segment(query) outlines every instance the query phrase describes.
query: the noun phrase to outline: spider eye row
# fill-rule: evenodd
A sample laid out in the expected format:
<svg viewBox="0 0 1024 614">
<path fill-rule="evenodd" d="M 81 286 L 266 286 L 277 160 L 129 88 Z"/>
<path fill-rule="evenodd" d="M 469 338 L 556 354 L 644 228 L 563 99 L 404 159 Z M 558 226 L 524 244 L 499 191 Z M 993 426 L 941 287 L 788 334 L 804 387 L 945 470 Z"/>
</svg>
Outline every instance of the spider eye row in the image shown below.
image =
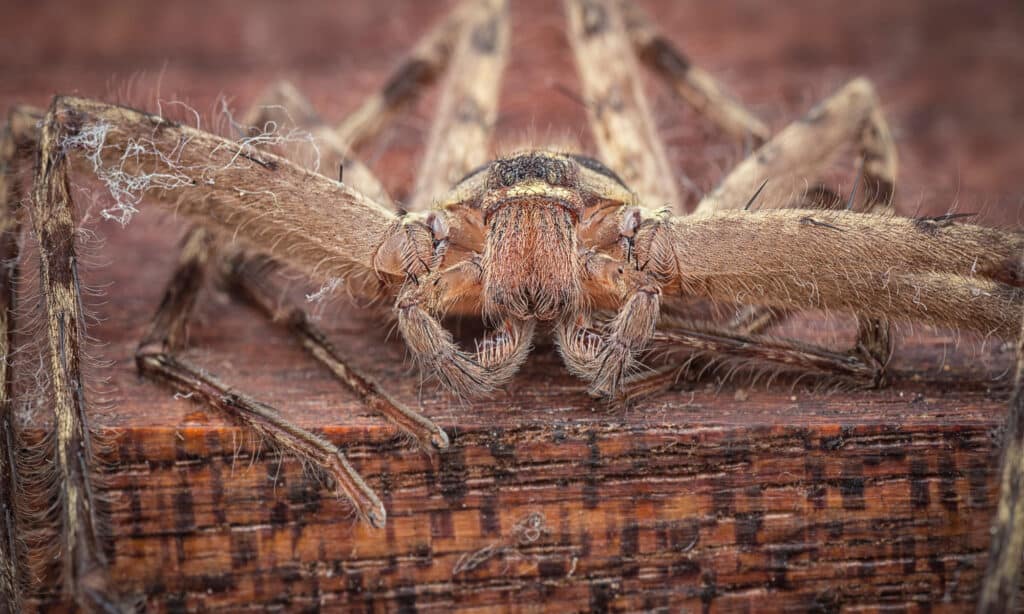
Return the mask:
<svg viewBox="0 0 1024 614">
<path fill-rule="evenodd" d="M 491 173 L 488 183 L 491 187 L 510 187 L 524 181 L 537 179 L 542 180 L 552 186 L 561 187 L 570 187 L 574 185 L 576 180 L 576 169 L 571 161 L 540 152 L 525 154 L 494 162 L 491 168 Z"/>
</svg>

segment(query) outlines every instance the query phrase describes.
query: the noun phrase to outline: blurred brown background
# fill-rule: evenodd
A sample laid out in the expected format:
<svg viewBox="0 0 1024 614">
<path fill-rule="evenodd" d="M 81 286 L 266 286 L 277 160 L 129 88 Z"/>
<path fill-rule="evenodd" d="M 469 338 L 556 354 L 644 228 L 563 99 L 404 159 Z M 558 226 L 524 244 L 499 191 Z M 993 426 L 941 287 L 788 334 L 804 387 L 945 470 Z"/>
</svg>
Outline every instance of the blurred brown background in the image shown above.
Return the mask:
<svg viewBox="0 0 1024 614">
<path fill-rule="evenodd" d="M 902 214 L 978 211 L 984 224 L 1024 224 L 1024 3 L 1007 1 L 902 0 L 758 2 L 747 0 L 641 1 L 674 42 L 777 130 L 858 74 L 873 79 L 897 139 L 901 165 L 896 197 Z M 437 488 L 423 458 L 407 446 L 391 445 L 379 422 L 305 357 L 287 336 L 216 294 L 202 300 L 192 336 L 195 357 L 231 382 L 284 409 L 294 419 L 344 443 L 373 486 L 383 489 L 394 521 L 381 548 L 378 535 L 344 521 L 344 505 L 315 498 L 292 469 L 288 512 L 293 562 L 259 515 L 280 495 L 254 478 L 238 478 L 212 503 L 190 489 L 208 479 L 169 465 L 143 477 L 115 476 L 110 489 L 118 535 L 115 573 L 125 584 L 181 604 L 228 605 L 294 595 L 328 594 L 354 599 L 393 599 L 428 574 L 493 541 L 484 533 L 443 553 L 433 511 L 455 508 L 443 465 Z M 1008 365 L 1009 352 L 994 346 L 957 357 L 949 336 L 926 334 L 901 355 L 928 380 L 875 393 L 821 396 L 782 389 L 758 390 L 744 397 L 706 392 L 667 393 L 623 414 L 612 414 L 588 398 L 550 350 L 534 355 L 511 387 L 488 400 L 461 406 L 410 371 L 401 345 L 377 321 L 343 309 L 325 321 L 338 345 L 407 404 L 417 404 L 468 444 L 455 481 L 478 475 L 479 466 L 520 462 L 500 452 L 517 436 L 538 442 L 551 424 L 568 430 L 567 453 L 581 458 L 598 450 L 597 436 L 572 429 L 601 428 L 601 438 L 627 432 L 600 452 L 633 446 L 629 438 L 654 424 L 808 425 L 855 440 L 857 427 L 869 430 L 898 422 L 909 432 L 931 432 L 942 419 L 976 447 L 937 466 L 925 456 L 926 481 L 967 464 L 978 470 L 949 487 L 971 490 L 958 507 L 913 512 L 924 523 L 948 513 L 956 528 L 919 545 L 916 574 L 895 590 L 868 578 L 850 589 L 862 605 L 948 599 L 961 604 L 972 599 L 990 506 L 984 469 L 994 453 L 984 431 L 1000 422 L 1007 395 L 1005 382 L 983 383 Z M 307 2 L 186 0 L 171 3 L 109 0 L 85 2 L 6 2 L 0 9 L 0 111 L 20 102 L 46 106 L 54 93 L 75 93 L 155 110 L 157 96 L 181 118 L 185 102 L 209 125 L 223 95 L 239 113 L 273 80 L 286 77 L 307 94 L 326 120 L 338 121 L 383 82 L 407 49 L 452 2 L 311 0 Z M 135 428 L 136 448 L 119 451 L 121 462 L 182 459 L 182 448 L 213 454 L 215 434 L 232 446 L 219 417 L 135 377 L 132 354 L 170 272 L 182 224 L 150 209 L 123 230 L 112 224 L 91 224 L 104 242 L 87 277 L 105 288 L 106 299 L 91 301 L 104 320 L 91 329 L 97 353 L 112 361 L 95 424 Z M 498 144 L 572 139 L 589 148 L 584 112 L 558 88 L 578 88 L 557 2 L 513 0 L 512 55 L 505 81 Z M 745 153 L 651 82 L 660 125 L 691 204 Z M 399 200 L 409 189 L 436 96 L 430 95 L 362 154 Z M 214 535 L 226 515 L 261 536 L 240 560 L 221 543 L 185 541 L 198 532 Z M 493 515 L 497 500 L 504 528 L 527 506 L 497 478 L 481 481 Z M 481 596 L 506 590 L 464 578 L 465 594 L 448 586 L 431 597 L 437 604 L 497 604 Z M 719 595 L 735 589 L 736 601 L 767 580 L 734 578 L 711 558 L 699 563 L 719 573 Z M 822 593 L 821 576 L 788 584 L 802 598 Z M 166 516 L 183 491 L 196 500 L 193 516 Z M 554 500 L 575 501 L 577 482 L 551 484 Z M 617 577 L 614 564 L 599 573 L 582 560 L 578 578 Z M 849 550 L 840 555 L 828 591 L 840 589 Z M 352 584 L 351 560 L 366 564 L 367 583 Z M 201 578 L 232 568 L 230 588 Z M 564 579 L 566 601 L 578 605 L 577 585 Z M 795 434 L 794 467 L 803 468 L 804 453 Z M 523 559 L 505 563 L 522 582 Z M 849 543 L 872 539 L 847 526 Z M 796 495 L 780 489 L 778 504 L 787 506 Z M 700 454 L 705 435 L 696 443 L 679 454 Z M 318 527 L 319 537 L 300 536 L 307 523 Z M 473 433 L 492 433 L 491 443 L 473 440 Z M 803 472 L 780 464 L 779 476 Z M 687 556 L 703 556 L 704 543 Z"/>
<path fill-rule="evenodd" d="M 874 79 L 898 137 L 903 168 L 899 192 L 904 206 L 922 199 L 959 199 L 966 206 L 1006 209 L 992 218 L 1009 223 L 1020 209 L 1024 184 L 1024 5 L 1007 0 L 969 1 L 760 2 L 749 0 L 724 0 L 716 2 L 641 1 L 658 19 L 660 26 L 698 63 L 711 70 L 730 90 L 778 127 L 853 76 L 863 73 Z M 44 106 L 55 92 L 120 99 L 142 105 L 154 99 L 157 88 L 164 99 L 178 99 L 209 115 L 217 96 L 225 95 L 241 110 L 270 80 L 286 77 L 296 82 L 328 120 L 342 118 L 367 92 L 379 85 L 404 51 L 451 3 L 404 1 L 359 2 L 309 1 L 301 3 L 200 1 L 164 2 L 111 1 L 6 3 L 0 27 L 0 110 L 21 101 Z M 507 78 L 500 136 L 504 142 L 550 132 L 582 132 L 581 110 L 550 87 L 552 82 L 576 86 L 562 31 L 561 9 L 556 2 L 514 1 L 514 55 Z M 669 97 L 659 94 L 662 123 L 671 139 L 682 148 L 693 117 L 678 111 Z M 701 151 L 686 150 L 676 155 L 699 187 L 708 187 L 733 160 L 724 156 L 713 170 L 700 166 Z M 428 104 L 393 139 L 410 150 L 423 138 Z M 382 173 L 398 194 L 408 183 L 409 163 Z"/>
</svg>

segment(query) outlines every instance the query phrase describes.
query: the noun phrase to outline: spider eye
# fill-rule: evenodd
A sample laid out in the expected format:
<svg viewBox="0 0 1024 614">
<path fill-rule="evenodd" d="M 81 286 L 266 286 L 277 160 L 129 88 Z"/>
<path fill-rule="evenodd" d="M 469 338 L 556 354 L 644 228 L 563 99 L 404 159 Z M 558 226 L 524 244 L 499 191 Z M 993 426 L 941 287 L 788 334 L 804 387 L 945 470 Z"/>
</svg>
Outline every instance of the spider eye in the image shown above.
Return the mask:
<svg viewBox="0 0 1024 614">
<path fill-rule="evenodd" d="M 545 179 L 548 184 L 554 186 L 564 186 L 566 182 L 567 169 L 565 164 L 561 161 L 557 160 L 550 160 L 546 167 L 546 174 Z"/>
<path fill-rule="evenodd" d="M 512 166 L 502 166 L 499 172 L 500 178 L 503 186 L 510 187 L 516 184 L 519 178 L 515 168 Z"/>
</svg>

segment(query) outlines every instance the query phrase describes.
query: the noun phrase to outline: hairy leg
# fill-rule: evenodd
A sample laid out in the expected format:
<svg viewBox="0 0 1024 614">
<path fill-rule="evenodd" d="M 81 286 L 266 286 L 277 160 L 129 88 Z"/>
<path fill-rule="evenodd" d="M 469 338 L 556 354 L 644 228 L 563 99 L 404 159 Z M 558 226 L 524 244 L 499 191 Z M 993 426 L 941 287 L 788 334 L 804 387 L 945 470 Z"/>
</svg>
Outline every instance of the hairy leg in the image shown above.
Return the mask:
<svg viewBox="0 0 1024 614">
<path fill-rule="evenodd" d="M 107 610 L 120 607 L 107 594 L 103 554 L 97 530 L 98 508 L 89 474 L 92 463 L 92 448 L 80 362 L 83 329 L 74 240 L 76 231 L 69 189 L 69 158 L 77 156 L 110 191 L 116 202 L 106 216 L 126 223 L 144 196 L 172 207 L 223 234 L 257 246 L 323 280 L 349 275 L 383 287 L 410 274 L 434 256 L 431 230 L 418 219 L 401 219 L 351 188 L 303 170 L 280 157 L 259 150 L 249 142 L 228 140 L 129 109 L 76 98 L 56 98 L 43 120 L 37 146 L 39 156 L 33 192 L 28 208 L 38 245 L 54 421 L 52 482 L 61 490 L 54 495 L 62 589 L 85 608 Z M 259 425 L 273 425 L 283 437 L 324 452 L 315 460 L 349 482 L 341 484 L 371 522 L 384 522 L 382 508 L 340 456 L 278 418 L 271 409 L 235 393 L 201 371 L 168 355 L 144 352 L 144 360 L 159 363 L 166 378 L 197 389 L 210 401 L 238 415 L 244 407 Z"/>
<path fill-rule="evenodd" d="M 61 560 L 61 584 L 65 593 L 87 609 L 109 610 L 117 608 L 108 598 L 105 576 L 105 560 L 98 532 L 98 509 L 90 474 L 93 463 L 92 435 L 88 423 L 87 408 L 80 364 L 84 328 L 74 239 L 76 232 L 68 180 L 68 157 L 62 141 L 63 129 L 56 110 L 59 103 L 55 100 L 40 129 L 38 144 L 38 159 L 32 196 L 29 201 L 29 214 L 38 243 L 51 390 L 53 396 L 55 464 L 53 481 L 62 489 L 58 496 L 59 549 Z"/>
<path fill-rule="evenodd" d="M 392 210 L 395 206 L 383 185 L 366 165 L 352 155 L 353 143 L 347 143 L 335 128 L 323 122 L 309 101 L 290 83 L 281 80 L 265 90 L 247 113 L 242 116 L 240 128 L 249 134 L 243 136 L 257 137 L 262 134 L 288 134 L 293 130 L 308 131 L 315 148 L 299 140 L 290 151 L 279 152 L 286 157 L 326 176 L 336 178 Z"/>
<path fill-rule="evenodd" d="M 633 189 L 644 206 L 654 208 L 679 206 L 679 195 L 667 157 L 639 78 L 638 67 L 627 34 L 619 2 L 612 0 L 565 0 L 569 37 L 574 52 L 590 123 L 602 161 L 618 174 Z"/>
<path fill-rule="evenodd" d="M 625 20 L 626 28 L 635 53 L 643 63 L 653 70 L 672 87 L 677 94 L 697 111 L 719 126 L 726 133 L 752 148 L 758 147 L 768 139 L 770 134 L 767 126 L 743 105 L 727 94 L 711 75 L 693 63 L 662 34 L 638 5 L 631 0 L 619 0 Z"/>
<path fill-rule="evenodd" d="M 679 321 L 671 318 L 667 324 L 663 319 L 645 347 L 652 364 L 660 365 L 653 370 L 627 378 L 609 392 L 598 389 L 593 391 L 602 396 L 618 395 L 630 399 L 649 395 L 673 386 L 682 371 L 697 358 L 704 362 L 724 360 L 726 364 L 745 367 L 772 364 L 801 372 L 818 373 L 854 381 L 874 385 L 880 376 L 880 372 L 852 353 L 838 352 L 798 341 L 761 336 L 751 336 L 697 322 Z M 576 361 L 592 356 L 599 345 L 600 335 L 591 329 L 575 328 L 560 331 L 560 347 L 569 358 Z"/>
<path fill-rule="evenodd" d="M 946 327 L 970 329 L 1007 338 L 1017 337 L 1017 316 L 1024 300 L 1024 275 L 1017 257 L 1024 249 L 1024 234 L 959 223 L 949 217 L 913 219 L 861 213 L 785 209 L 772 211 L 730 212 L 668 219 L 652 216 L 640 222 L 633 238 L 638 266 L 658 276 L 666 294 L 694 295 L 725 302 L 761 304 L 785 310 L 819 309 L 849 312 L 873 318 L 913 320 Z"/>
<path fill-rule="evenodd" d="M 431 230 L 418 217 L 401 218 L 353 188 L 304 169 L 285 159 L 261 150 L 245 140 L 233 141 L 130 109 L 89 100 L 62 97 L 55 99 L 51 114 L 53 123 L 61 128 L 60 142 L 53 146 L 63 154 L 82 156 L 116 201 L 104 214 L 126 224 L 145 196 L 231 239 L 256 248 L 306 272 L 314 280 L 344 279 L 352 285 L 367 279 L 386 286 L 401 281 L 411 271 L 426 271 L 435 254 Z"/>
<path fill-rule="evenodd" d="M 36 140 L 34 123 L 41 112 L 28 109 L 16 109 L 10 113 L 7 124 L 0 132 L 0 361 L 0 483 L 0 610 L 14 612 L 21 610 L 23 584 L 26 580 L 24 565 L 24 552 L 19 539 L 17 525 L 21 478 L 19 472 L 17 453 L 21 446 L 14 410 L 13 385 L 14 316 L 16 305 L 16 288 L 21 230 L 20 212 L 22 195 L 17 174 L 27 152 L 32 150 Z"/>
<path fill-rule="evenodd" d="M 428 210 L 435 200 L 443 196 L 463 177 L 473 169 L 487 162 L 489 141 L 497 115 L 501 79 L 508 52 L 508 0 L 480 0 L 464 12 L 465 20 L 454 43 L 454 50 L 447 69 L 448 76 L 444 83 L 437 113 L 433 121 L 408 208 L 412 211 Z"/>
<path fill-rule="evenodd" d="M 652 361 L 661 365 L 653 372 L 627 381 L 621 392 L 627 398 L 645 396 L 672 386 L 682 372 L 696 360 L 704 369 L 720 361 L 731 369 L 773 365 L 798 372 L 834 376 L 852 383 L 877 387 L 885 371 L 878 365 L 865 359 L 855 351 L 839 352 L 815 345 L 793 340 L 760 335 L 744 335 L 735 331 L 693 322 L 670 321 L 667 325 L 662 325 L 653 336 L 649 351 Z"/>
<path fill-rule="evenodd" d="M 742 209 L 750 202 L 751 196 L 760 191 L 757 202 L 769 207 L 783 207 L 801 199 L 810 182 L 823 171 L 842 147 L 850 143 L 856 143 L 861 162 L 865 210 L 887 206 L 892 198 L 897 165 L 895 146 L 883 116 L 873 87 L 868 80 L 861 78 L 852 81 L 812 110 L 802 119 L 791 124 L 740 163 L 719 185 L 698 204 L 695 214 L 705 214 L 717 211 Z"/>
<path fill-rule="evenodd" d="M 335 446 L 321 437 L 294 425 L 281 416 L 275 409 L 234 390 L 215 377 L 177 355 L 184 343 L 186 323 L 202 284 L 202 272 L 208 263 L 210 242 L 204 230 L 194 230 L 189 235 L 174 274 L 148 332 L 136 350 L 136 360 L 139 371 L 221 411 L 264 436 L 276 446 L 290 451 L 307 464 L 325 472 L 333 487 L 352 502 L 360 518 L 377 527 L 383 526 L 386 521 L 386 511 L 378 498 Z"/>
</svg>

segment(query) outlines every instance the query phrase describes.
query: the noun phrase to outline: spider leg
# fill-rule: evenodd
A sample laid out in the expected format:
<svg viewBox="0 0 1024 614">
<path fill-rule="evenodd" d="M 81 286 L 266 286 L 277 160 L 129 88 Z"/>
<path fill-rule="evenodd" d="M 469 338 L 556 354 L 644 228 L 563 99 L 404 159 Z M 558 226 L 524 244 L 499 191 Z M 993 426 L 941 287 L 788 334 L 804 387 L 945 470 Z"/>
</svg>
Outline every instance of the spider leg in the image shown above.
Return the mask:
<svg viewBox="0 0 1024 614">
<path fill-rule="evenodd" d="M 845 199 L 819 183 L 804 192 L 799 201 L 798 208 L 849 209 L 878 212 L 892 210 L 892 193 L 897 167 L 895 146 L 870 82 L 860 79 L 850 83 L 802 120 L 795 122 L 771 141 L 761 152 L 768 154 L 760 158 L 753 154 L 722 182 L 722 186 L 741 183 L 749 186 L 756 183 L 756 208 L 788 206 L 787 200 L 773 199 L 763 191 L 769 184 L 801 182 L 811 178 L 850 140 L 859 140 L 860 172 L 849 198 Z M 729 327 L 746 334 L 757 334 L 786 319 L 790 315 L 756 306 L 741 307 Z M 732 199 L 721 199 L 712 194 L 699 205 L 702 211 L 742 208 L 744 204 Z M 825 150 L 819 160 L 801 153 L 803 145 L 818 138 L 825 140 Z M 883 328 L 882 323 L 861 322 L 862 332 L 883 349 L 886 345 L 874 331 Z M 870 186 L 859 207 L 855 206 L 861 180 Z M 723 190 L 734 193 L 739 189 L 720 187 L 716 193 Z M 803 158 L 811 158 L 811 164 L 807 165 Z M 748 197 L 746 206 L 753 204 Z"/>
<path fill-rule="evenodd" d="M 719 185 L 698 204 L 695 214 L 706 214 L 716 211 L 742 209 L 749 201 L 750 197 L 765 184 L 757 201 L 769 207 L 785 207 L 806 192 L 806 181 L 819 175 L 844 145 L 856 142 L 861 162 L 865 211 L 889 205 L 892 198 L 897 167 L 897 157 L 891 134 L 882 114 L 874 88 L 867 79 L 860 78 L 852 81 L 813 109 L 802 119 L 792 123 L 739 164 Z"/>
<path fill-rule="evenodd" d="M 283 291 L 268 280 L 267 269 L 275 266 L 272 261 L 237 253 L 227 263 L 226 275 L 229 288 L 235 296 L 254 306 L 271 320 L 285 326 L 310 354 L 329 369 L 335 377 L 361 398 L 363 404 L 387 418 L 401 429 L 415 438 L 426 451 L 448 448 L 449 441 L 445 432 L 431 420 L 391 398 L 371 379 L 349 364 L 329 341 L 324 333 L 311 323 L 303 310 L 287 301 Z"/>
<path fill-rule="evenodd" d="M 465 19 L 454 43 L 454 49 L 448 65 L 439 105 L 417 175 L 408 209 L 412 211 L 428 210 L 436 198 L 443 196 L 462 178 L 473 169 L 489 161 L 488 144 L 497 117 L 498 101 L 502 73 L 507 59 L 508 41 L 508 0 L 477 0 L 464 9 Z"/>
<path fill-rule="evenodd" d="M 767 207 L 788 206 L 795 194 L 802 202 L 801 206 L 828 209 L 853 208 L 857 194 L 856 186 L 847 203 L 819 184 L 808 190 L 803 182 L 815 178 L 847 143 L 857 142 L 861 176 L 855 182 L 864 184 L 864 197 L 857 209 L 864 211 L 890 210 L 897 167 L 895 146 L 872 85 L 865 79 L 856 79 L 810 112 L 806 117 L 792 124 L 750 156 L 722 181 L 719 187 L 699 203 L 695 213 L 741 208 L 750 203 L 750 194 L 758 193 L 757 201 Z M 881 372 L 892 354 L 893 342 L 888 321 L 860 317 L 855 353 Z M 790 314 L 761 306 L 741 306 L 729 328 L 747 334 L 758 334 L 788 318 Z"/>
<path fill-rule="evenodd" d="M 669 296 L 695 296 L 722 302 L 760 304 L 785 312 L 812 309 L 844 311 L 858 315 L 861 327 L 873 321 L 916 320 L 939 326 L 969 329 L 999 337 L 1014 338 L 1020 330 L 1016 319 L 1024 303 L 1024 270 L 1016 257 L 1024 248 L 1024 234 L 989 228 L 885 216 L 862 213 L 786 209 L 754 212 L 729 212 L 667 219 L 653 216 L 639 223 L 631 236 L 636 267 L 659 278 L 662 291 Z M 652 335 L 664 354 L 673 342 L 686 349 L 807 367 L 844 376 L 865 377 L 878 386 L 886 364 L 860 342 L 850 353 L 842 354 L 800 343 L 692 326 L 666 329 Z M 664 379 L 665 372 L 630 382 L 630 389 L 654 387 L 653 380 Z M 888 343 L 888 327 L 880 331 L 858 331 L 861 340 L 874 334 Z M 584 352 L 595 345 L 577 342 Z M 577 331 L 575 339 L 587 339 Z"/>
<path fill-rule="evenodd" d="M 324 123 L 308 99 L 288 81 L 279 81 L 265 90 L 241 120 L 241 127 L 248 132 L 248 136 L 270 133 L 286 134 L 295 129 L 307 131 L 314 141 L 315 149 L 300 141 L 297 145 L 306 145 L 303 151 L 290 151 L 282 152 L 284 156 L 326 176 L 336 178 L 375 200 L 383 206 L 394 210 L 394 204 L 383 185 L 366 165 L 350 153 L 355 144 L 346 142 L 337 129 Z"/>
<path fill-rule="evenodd" d="M 380 91 L 370 96 L 353 112 L 348 115 L 335 129 L 336 136 L 343 145 L 343 150 L 351 150 L 377 135 L 389 119 L 416 100 L 422 91 L 437 80 L 450 64 L 461 34 L 466 29 L 466 22 L 478 9 L 478 0 L 462 0 L 445 17 L 442 21 L 421 38 L 406 57 L 389 77 Z"/>
<path fill-rule="evenodd" d="M 38 157 L 33 192 L 27 206 L 38 245 L 47 347 L 48 373 L 54 417 L 52 483 L 60 489 L 55 508 L 63 590 L 88 609 L 111 610 L 119 607 L 106 596 L 103 552 L 97 535 L 98 509 L 89 473 L 93 454 L 79 356 L 84 335 L 74 239 L 76 231 L 68 177 L 71 156 L 80 157 L 114 197 L 117 205 L 106 214 L 125 223 L 146 194 L 223 235 L 236 237 L 323 280 L 348 276 L 357 286 L 360 279 L 373 279 L 373 285 L 385 288 L 408 275 L 425 274 L 434 258 L 434 239 L 430 227 L 411 215 L 401 219 L 350 187 L 297 167 L 285 159 L 256 149 L 251 143 L 231 141 L 134 110 L 82 99 L 57 97 L 42 121 L 36 146 Z M 197 389 L 201 397 L 264 428 L 272 428 L 279 439 L 312 453 L 320 465 L 329 467 L 370 523 L 384 523 L 383 508 L 341 456 L 320 440 L 284 422 L 268 407 L 231 391 L 227 386 L 170 354 L 142 349 L 142 363 L 169 380 Z M 156 319 L 166 324 L 171 343 L 180 331 L 176 318 Z M 165 308 L 173 315 L 178 304 L 190 301 L 190 291 L 184 291 Z"/>
<path fill-rule="evenodd" d="M 651 208 L 678 206 L 680 200 L 675 181 L 665 179 L 676 176 L 668 162 L 664 146 L 659 136 L 640 81 L 637 63 L 631 48 L 619 2 L 615 0 L 565 0 L 569 39 L 573 49 L 587 107 L 588 117 L 601 159 L 635 191 L 640 202 Z"/>
<path fill-rule="evenodd" d="M 715 360 L 723 358 L 728 362 L 737 361 L 742 365 L 753 363 L 772 363 L 802 372 L 818 373 L 866 383 L 872 387 L 877 386 L 884 372 L 877 364 L 864 360 L 859 354 L 852 352 L 839 352 L 815 345 L 787 339 L 746 335 L 726 329 L 705 326 L 698 323 L 677 324 L 668 327 L 661 328 L 653 335 L 650 352 L 658 362 L 665 362 L 670 367 L 626 382 L 623 393 L 628 397 L 643 396 L 672 385 L 680 370 L 679 353 L 688 359 L 700 355 L 706 355 Z"/>
<path fill-rule="evenodd" d="M 121 608 L 109 596 L 105 571 L 106 561 L 99 534 L 99 511 L 90 473 L 93 462 L 92 432 L 89 427 L 81 368 L 81 346 L 85 331 L 78 279 L 75 241 L 76 230 L 67 174 L 69 161 L 62 140 L 62 126 L 54 111 L 56 100 L 38 132 L 37 150 L 38 154 L 33 191 L 28 203 L 29 216 L 38 244 L 44 315 L 44 325 L 48 348 L 48 372 L 54 418 L 52 482 L 60 487 L 56 512 L 59 535 L 57 544 L 61 561 L 60 572 L 62 590 L 83 608 L 92 611 L 117 611 Z"/>
<path fill-rule="evenodd" d="M 61 129 L 61 142 L 52 145 L 62 153 L 82 155 L 115 198 L 116 204 L 103 214 L 125 224 L 146 195 L 208 228 L 286 262 L 321 281 L 344 278 L 347 283 L 369 286 L 397 284 L 409 273 L 425 273 L 434 258 L 434 240 L 430 228 L 417 216 L 401 218 L 351 187 L 302 168 L 279 156 L 260 150 L 247 140 L 231 141 L 142 112 L 89 100 L 62 97 L 55 99 L 49 119 Z"/>
<path fill-rule="evenodd" d="M 21 612 L 22 594 L 27 572 L 23 569 L 25 552 L 18 536 L 17 523 L 22 478 L 19 474 L 17 453 L 21 446 L 14 409 L 13 382 L 14 315 L 16 304 L 16 286 L 21 229 L 20 211 L 22 196 L 17 171 L 35 144 L 35 122 L 43 113 L 34 109 L 19 108 L 10 112 L 7 124 L 0 132 L 0 355 L 2 359 L 0 366 L 0 611 Z"/>
<path fill-rule="evenodd" d="M 665 293 L 698 296 L 717 301 L 760 304 L 785 310 L 817 309 L 843 311 L 880 319 L 909 319 L 946 327 L 970 329 L 1011 339 L 1018 334 L 1016 318 L 1024 301 L 1024 274 L 1017 256 L 1024 250 L 1024 234 L 943 220 L 901 218 L 865 213 L 783 209 L 752 212 L 739 211 L 671 218 L 652 216 L 638 223 L 633 238 L 636 267 L 659 276 Z"/>
<path fill-rule="evenodd" d="M 771 136 L 768 127 L 740 103 L 730 96 L 725 91 L 708 72 L 695 65 L 658 30 L 640 6 L 630 0 L 620 0 L 627 31 L 634 50 L 639 59 L 667 82 L 680 97 L 728 134 L 753 148 L 759 146 Z"/>
<path fill-rule="evenodd" d="M 846 352 L 839 352 L 793 340 L 739 334 L 733 331 L 689 322 L 672 322 L 669 326 L 661 327 L 653 334 L 648 350 L 657 362 L 666 364 L 668 368 L 662 368 L 626 381 L 619 392 L 628 399 L 645 396 L 672 386 L 680 373 L 680 353 L 685 360 L 704 355 L 715 360 L 723 358 L 728 362 L 735 361 L 742 365 L 753 363 L 772 363 L 801 372 L 814 372 L 862 382 L 876 383 L 880 375 L 879 371 L 856 355 Z"/>
<path fill-rule="evenodd" d="M 176 355 L 183 344 L 186 323 L 202 284 L 202 274 L 210 255 L 210 241 L 205 230 L 197 229 L 189 234 L 178 265 L 148 332 L 140 343 L 136 352 L 136 361 L 139 371 L 147 376 L 164 382 L 194 399 L 216 408 L 297 455 L 304 462 L 327 471 L 335 488 L 352 502 L 359 516 L 375 527 L 382 527 L 386 521 L 386 512 L 380 500 L 337 448 L 325 439 L 293 424 L 281 416 L 275 409 L 231 388 L 220 380 Z"/>
</svg>

